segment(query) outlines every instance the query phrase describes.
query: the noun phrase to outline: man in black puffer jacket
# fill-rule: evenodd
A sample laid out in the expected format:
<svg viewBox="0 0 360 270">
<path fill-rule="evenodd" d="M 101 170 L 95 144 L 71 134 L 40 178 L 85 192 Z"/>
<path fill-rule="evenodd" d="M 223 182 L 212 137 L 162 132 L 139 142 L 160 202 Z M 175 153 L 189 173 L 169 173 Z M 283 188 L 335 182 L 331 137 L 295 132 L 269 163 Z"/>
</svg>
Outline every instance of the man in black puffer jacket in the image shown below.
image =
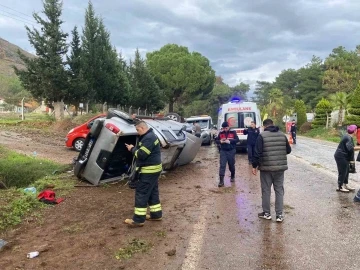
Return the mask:
<svg viewBox="0 0 360 270">
<path fill-rule="evenodd" d="M 263 212 L 258 214 L 258 218 L 263 218 L 269 220 L 271 219 L 270 206 L 271 186 L 274 185 L 275 197 L 276 222 L 282 222 L 284 218 L 283 213 L 284 180 L 284 171 L 288 169 L 287 160 L 287 154 L 291 153 L 291 148 L 287 139 L 286 135 L 281 132 L 278 127 L 273 125 L 273 122 L 270 118 L 263 121 L 264 131 L 258 137 L 255 147 L 255 151 L 252 162 L 253 167 L 252 172 L 256 176 L 258 168 L 260 171 L 260 175 L 262 194 L 262 204 Z"/>
<path fill-rule="evenodd" d="M 218 187 L 224 187 L 224 179 L 227 162 L 231 173 L 231 177 L 230 181 L 233 182 L 235 181 L 235 163 L 236 145 L 239 140 L 238 135 L 237 137 L 236 131 L 230 130 L 228 122 L 223 122 L 222 126 L 223 130 L 219 133 L 216 140 L 220 147 L 220 164 L 219 175 L 220 179 Z"/>
</svg>

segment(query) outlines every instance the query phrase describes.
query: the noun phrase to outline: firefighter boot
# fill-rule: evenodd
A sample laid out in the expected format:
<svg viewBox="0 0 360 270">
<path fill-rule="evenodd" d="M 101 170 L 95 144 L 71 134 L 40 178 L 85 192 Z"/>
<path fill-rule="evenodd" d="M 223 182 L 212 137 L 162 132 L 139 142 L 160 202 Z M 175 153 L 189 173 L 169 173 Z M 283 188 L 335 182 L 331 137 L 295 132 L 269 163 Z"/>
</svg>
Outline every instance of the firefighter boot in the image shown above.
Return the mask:
<svg viewBox="0 0 360 270">
<path fill-rule="evenodd" d="M 220 180 L 218 186 L 219 187 L 223 187 L 224 185 L 224 176 L 220 176 Z"/>
<path fill-rule="evenodd" d="M 133 227 L 133 228 L 137 227 L 141 227 L 145 224 L 143 223 L 137 223 L 132 220 L 134 219 L 127 219 L 123 222 L 126 223 L 129 227 Z"/>
</svg>

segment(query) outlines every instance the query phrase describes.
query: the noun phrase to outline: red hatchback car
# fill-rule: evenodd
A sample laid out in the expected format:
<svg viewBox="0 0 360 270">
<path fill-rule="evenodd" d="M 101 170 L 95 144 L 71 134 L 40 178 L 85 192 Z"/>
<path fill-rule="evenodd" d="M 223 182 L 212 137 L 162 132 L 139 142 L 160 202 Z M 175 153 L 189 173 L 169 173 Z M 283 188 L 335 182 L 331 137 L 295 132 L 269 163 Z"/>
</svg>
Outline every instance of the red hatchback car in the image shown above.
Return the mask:
<svg viewBox="0 0 360 270">
<path fill-rule="evenodd" d="M 94 121 L 95 120 L 99 118 L 105 118 L 107 114 L 101 114 L 99 115 L 94 117 L 89 120 L 85 123 L 70 130 L 67 135 L 66 138 L 66 147 L 72 148 L 73 147 L 76 151 L 80 151 L 84 144 L 85 139 L 90 130 L 91 127 Z"/>
</svg>

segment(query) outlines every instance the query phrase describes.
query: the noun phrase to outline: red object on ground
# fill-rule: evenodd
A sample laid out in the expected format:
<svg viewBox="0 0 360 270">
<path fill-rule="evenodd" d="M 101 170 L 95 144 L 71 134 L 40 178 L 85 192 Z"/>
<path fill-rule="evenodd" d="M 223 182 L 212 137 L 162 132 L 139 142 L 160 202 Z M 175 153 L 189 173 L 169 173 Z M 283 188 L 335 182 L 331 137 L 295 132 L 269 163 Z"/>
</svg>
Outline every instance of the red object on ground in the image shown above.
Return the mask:
<svg viewBox="0 0 360 270">
<path fill-rule="evenodd" d="M 65 200 L 62 198 L 55 199 L 55 192 L 51 190 L 45 190 L 41 192 L 37 197 L 39 200 L 47 204 L 58 204 Z"/>
</svg>

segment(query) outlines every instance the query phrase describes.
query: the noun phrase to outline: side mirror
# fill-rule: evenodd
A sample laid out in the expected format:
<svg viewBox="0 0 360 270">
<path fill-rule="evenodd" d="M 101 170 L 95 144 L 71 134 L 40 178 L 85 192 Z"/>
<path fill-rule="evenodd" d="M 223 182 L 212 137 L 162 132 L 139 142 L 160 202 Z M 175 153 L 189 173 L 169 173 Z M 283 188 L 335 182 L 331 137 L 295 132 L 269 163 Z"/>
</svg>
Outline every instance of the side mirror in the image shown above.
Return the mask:
<svg viewBox="0 0 360 270">
<path fill-rule="evenodd" d="M 179 131 L 177 135 L 178 136 L 180 136 L 182 132 L 186 131 L 187 127 L 186 125 L 183 125 L 181 129 Z"/>
</svg>

